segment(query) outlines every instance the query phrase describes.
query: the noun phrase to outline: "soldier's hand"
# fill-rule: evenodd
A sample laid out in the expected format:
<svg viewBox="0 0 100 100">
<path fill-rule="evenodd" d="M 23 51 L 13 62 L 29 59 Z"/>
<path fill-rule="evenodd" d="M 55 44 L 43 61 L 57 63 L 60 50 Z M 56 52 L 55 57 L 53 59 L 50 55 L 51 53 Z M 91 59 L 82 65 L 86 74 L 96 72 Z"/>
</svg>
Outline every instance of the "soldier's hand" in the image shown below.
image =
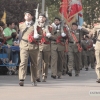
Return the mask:
<svg viewBox="0 0 100 100">
<path fill-rule="evenodd" d="M 39 38 L 39 34 L 34 34 L 34 39 L 38 39 Z"/>
<path fill-rule="evenodd" d="M 46 36 L 46 37 L 50 38 L 51 37 L 51 33 L 47 33 Z"/>
<path fill-rule="evenodd" d="M 64 37 L 67 35 L 65 33 L 61 33 L 61 36 Z"/>
</svg>

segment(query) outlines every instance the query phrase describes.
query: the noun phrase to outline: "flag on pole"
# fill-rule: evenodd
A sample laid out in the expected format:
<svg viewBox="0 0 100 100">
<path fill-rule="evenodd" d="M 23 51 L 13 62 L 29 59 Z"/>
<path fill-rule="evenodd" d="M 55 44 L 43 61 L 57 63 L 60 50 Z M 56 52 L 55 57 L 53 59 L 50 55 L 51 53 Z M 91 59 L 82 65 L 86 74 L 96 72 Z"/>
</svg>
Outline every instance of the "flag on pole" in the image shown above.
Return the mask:
<svg viewBox="0 0 100 100">
<path fill-rule="evenodd" d="M 76 20 L 76 16 L 77 14 L 82 11 L 82 4 L 81 4 L 81 0 L 61 0 L 61 6 L 60 6 L 60 14 L 63 14 L 63 15 L 69 25 L 71 23 L 73 22 L 73 19 L 74 21 Z M 75 20 L 74 20 L 75 19 Z"/>
<path fill-rule="evenodd" d="M 5 23 L 3 24 L 6 24 L 6 11 L 4 9 L 3 17 L 2 15 L 1 21 Z"/>
</svg>

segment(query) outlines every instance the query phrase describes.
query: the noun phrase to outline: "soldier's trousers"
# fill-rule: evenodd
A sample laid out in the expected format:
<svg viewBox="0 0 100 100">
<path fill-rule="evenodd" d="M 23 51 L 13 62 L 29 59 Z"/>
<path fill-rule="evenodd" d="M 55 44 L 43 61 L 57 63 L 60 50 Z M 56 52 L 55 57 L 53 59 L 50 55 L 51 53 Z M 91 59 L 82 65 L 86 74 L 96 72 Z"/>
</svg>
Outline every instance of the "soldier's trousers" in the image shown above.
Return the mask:
<svg viewBox="0 0 100 100">
<path fill-rule="evenodd" d="M 38 56 L 37 63 L 38 61 L 37 72 L 37 78 L 40 78 L 41 72 L 41 67 L 42 69 L 42 74 L 43 76 L 47 76 L 48 74 L 48 70 L 50 57 L 50 51 L 39 51 Z"/>
<path fill-rule="evenodd" d="M 63 71 L 66 72 L 68 71 L 68 54 L 66 53 L 64 53 L 64 56 L 63 63 L 64 61 L 63 66 Z"/>
<path fill-rule="evenodd" d="M 21 49 L 20 52 L 20 56 L 21 62 L 19 68 L 19 80 L 25 80 L 26 76 L 27 68 L 29 56 L 30 57 L 31 67 L 30 65 L 31 78 L 31 82 L 34 82 L 36 80 L 37 76 L 37 62 L 38 50 L 37 49 L 35 50 L 27 50 Z"/>
<path fill-rule="evenodd" d="M 80 56 L 79 63 L 80 66 L 79 66 L 81 70 L 83 66 L 82 65 L 82 52 L 79 52 L 79 58 Z"/>
<path fill-rule="evenodd" d="M 79 74 L 80 70 L 80 65 L 79 60 L 80 62 L 79 58 L 80 60 L 80 56 L 79 52 L 70 52 L 69 50 L 68 55 L 68 68 L 69 72 L 72 72 L 74 66 L 75 70 L 75 73 L 78 74 Z"/>
<path fill-rule="evenodd" d="M 89 56 L 89 64 L 90 62 L 92 69 L 94 66 L 94 51 L 90 50 L 88 53 L 90 54 L 88 54 Z"/>
<path fill-rule="evenodd" d="M 96 61 L 97 63 L 95 70 L 97 75 L 97 79 L 100 79 L 100 50 L 95 50 Z"/>
<path fill-rule="evenodd" d="M 83 67 L 88 68 L 87 55 L 87 51 L 82 51 L 82 63 Z"/>
<path fill-rule="evenodd" d="M 56 76 L 61 76 L 62 74 L 63 67 L 63 63 L 64 51 L 51 50 L 51 74 L 55 76 L 58 75 Z"/>
</svg>

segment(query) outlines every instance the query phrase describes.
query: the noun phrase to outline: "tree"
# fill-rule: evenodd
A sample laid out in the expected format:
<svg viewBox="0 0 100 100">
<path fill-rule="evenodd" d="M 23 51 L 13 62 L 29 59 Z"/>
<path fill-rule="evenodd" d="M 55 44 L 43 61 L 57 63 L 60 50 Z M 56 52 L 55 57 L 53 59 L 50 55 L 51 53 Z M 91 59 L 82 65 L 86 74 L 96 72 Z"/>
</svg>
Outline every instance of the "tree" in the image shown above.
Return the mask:
<svg viewBox="0 0 100 100">
<path fill-rule="evenodd" d="M 0 19 L 2 16 L 5 8 L 7 15 L 7 21 L 12 20 L 14 20 L 18 22 L 23 21 L 23 16 L 25 11 L 28 10 L 29 10 L 33 13 L 35 13 L 35 10 L 34 10 L 36 7 L 36 2 L 34 1 L 33 3 L 33 0 L 0 0 Z"/>
<path fill-rule="evenodd" d="M 93 25 L 94 21 L 97 22 L 99 17 L 100 17 L 100 8 L 99 3 L 100 5 L 100 0 L 82 0 L 83 2 L 83 6 L 84 16 L 84 20 L 87 24 L 91 24 L 92 23 Z"/>
</svg>

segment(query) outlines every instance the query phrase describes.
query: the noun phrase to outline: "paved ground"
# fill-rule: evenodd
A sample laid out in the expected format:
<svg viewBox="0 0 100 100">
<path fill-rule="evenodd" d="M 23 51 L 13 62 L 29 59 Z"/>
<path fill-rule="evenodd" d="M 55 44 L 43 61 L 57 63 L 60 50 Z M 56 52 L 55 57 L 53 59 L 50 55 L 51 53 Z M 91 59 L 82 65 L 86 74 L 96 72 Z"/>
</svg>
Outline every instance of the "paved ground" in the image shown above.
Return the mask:
<svg viewBox="0 0 100 100">
<path fill-rule="evenodd" d="M 70 77 L 67 75 L 62 77 L 62 79 L 56 79 L 56 80 L 51 78 L 50 75 L 50 69 L 49 72 L 48 79 L 46 83 L 41 82 L 40 84 L 39 82 L 37 87 L 32 87 L 31 85 L 30 78 L 29 74 L 26 78 L 25 82 L 25 86 L 23 87 L 18 86 L 18 76 L 13 75 L 11 76 L 0 76 L 0 100 L 100 100 L 100 93 L 99 96 L 94 95 L 96 96 L 89 95 L 89 91 L 98 90 L 100 91 L 100 84 L 96 83 L 96 76 L 95 71 L 91 69 L 87 72 L 83 70 L 81 72 L 79 77 L 75 77 L 73 71 L 73 75 L 74 76 Z"/>
</svg>

